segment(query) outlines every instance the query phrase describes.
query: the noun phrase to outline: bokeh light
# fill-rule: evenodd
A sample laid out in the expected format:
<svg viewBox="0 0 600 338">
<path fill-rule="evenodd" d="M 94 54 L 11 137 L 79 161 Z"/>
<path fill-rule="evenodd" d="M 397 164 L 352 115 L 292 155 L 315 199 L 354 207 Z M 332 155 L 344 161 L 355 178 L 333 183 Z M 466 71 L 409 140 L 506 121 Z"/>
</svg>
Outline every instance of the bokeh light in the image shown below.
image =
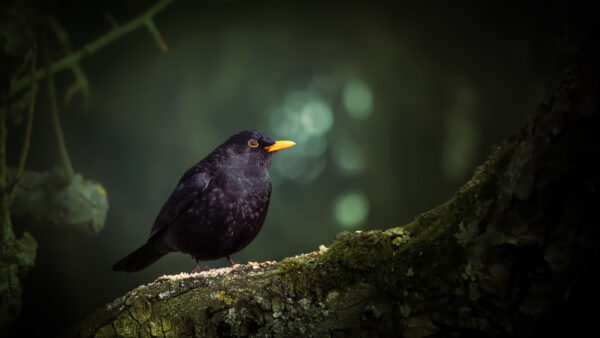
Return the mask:
<svg viewBox="0 0 600 338">
<path fill-rule="evenodd" d="M 292 151 L 282 153 L 279 159 L 273 165 L 274 171 L 273 175 L 276 181 L 279 177 L 290 179 L 294 179 L 302 183 L 310 182 L 320 175 L 324 170 L 326 162 L 319 157 L 325 153 L 328 144 L 326 135 L 334 125 L 334 115 L 330 103 L 320 95 L 319 91 L 310 88 L 305 90 L 293 90 L 287 94 L 282 104 L 274 107 L 270 113 L 270 123 L 273 130 L 273 135 L 285 135 L 285 138 L 295 141 L 297 144 Z"/>
<path fill-rule="evenodd" d="M 278 154 L 278 160 L 273 162 L 273 166 L 279 175 L 283 176 L 284 178 L 293 179 L 298 178 L 303 175 L 306 169 L 307 165 L 307 161 L 305 161 L 304 157 L 296 154 L 290 151 L 286 152 L 281 152 Z"/>
<path fill-rule="evenodd" d="M 305 140 L 300 144 L 297 145 L 298 149 L 297 151 L 301 152 L 310 157 L 317 157 L 324 153 L 326 149 L 328 144 L 327 139 L 324 135 L 313 135 Z"/>
<path fill-rule="evenodd" d="M 349 176 L 360 174 L 364 171 L 366 160 L 363 151 L 357 143 L 350 139 L 344 138 L 333 147 L 333 158 L 336 165 L 341 172 Z"/>
<path fill-rule="evenodd" d="M 368 117 L 372 111 L 373 99 L 371 91 L 368 85 L 363 81 L 356 79 L 347 80 L 343 90 L 343 103 L 348 113 L 353 117 L 359 119 L 363 119 Z"/>
<path fill-rule="evenodd" d="M 442 140 L 442 168 L 446 179 L 451 182 L 459 182 L 468 177 L 473 167 L 480 139 L 478 128 L 473 118 L 477 111 L 478 102 L 476 92 L 468 86 L 464 85 L 459 85 L 455 91 L 454 100 L 454 104 L 450 108 L 445 118 L 444 129 L 444 136 Z"/>
<path fill-rule="evenodd" d="M 369 213 L 369 204 L 368 200 L 364 194 L 358 191 L 348 192 L 341 195 L 335 200 L 334 213 L 335 219 L 344 227 L 353 228 L 365 221 Z"/>
<path fill-rule="evenodd" d="M 328 105 L 319 99 L 309 101 L 305 104 L 300 114 L 300 120 L 304 129 L 307 133 L 320 135 L 329 131 L 333 123 L 333 115 Z"/>
</svg>

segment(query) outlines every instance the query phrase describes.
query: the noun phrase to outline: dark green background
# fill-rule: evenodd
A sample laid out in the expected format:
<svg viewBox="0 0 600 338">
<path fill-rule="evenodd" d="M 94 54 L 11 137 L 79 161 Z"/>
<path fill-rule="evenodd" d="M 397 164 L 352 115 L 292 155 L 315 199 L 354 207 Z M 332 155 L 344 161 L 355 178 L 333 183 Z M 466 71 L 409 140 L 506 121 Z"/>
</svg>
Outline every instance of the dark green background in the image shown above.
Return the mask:
<svg viewBox="0 0 600 338">
<path fill-rule="evenodd" d="M 470 177 L 476 166 L 484 161 L 491 148 L 516 131 L 534 113 L 548 85 L 574 51 L 566 25 L 573 25 L 574 9 L 561 2 L 520 3 L 454 2 L 427 3 L 417 6 L 397 6 L 357 2 L 251 1 L 177 1 L 155 17 L 155 22 L 170 50 L 163 54 L 146 29 L 137 30 L 83 60 L 81 64 L 91 84 L 92 95 L 89 109 L 82 111 L 79 98 L 60 110 L 66 139 L 74 170 L 102 183 L 108 193 L 110 209 L 104 230 L 97 237 L 89 238 L 15 221 L 16 232 L 30 230 L 39 243 L 36 266 L 25 279 L 24 307 L 21 324 L 42 334 L 53 334 L 138 285 L 152 281 L 160 275 L 191 271 L 195 265 L 189 256 L 172 253 L 142 272 L 129 274 L 112 272 L 111 264 L 145 242 L 155 216 L 182 173 L 232 134 L 245 129 L 261 129 L 276 139 L 293 139 L 299 145 L 276 155 L 271 168 L 273 191 L 269 213 L 259 238 L 233 257 L 239 262 L 273 260 L 317 249 L 320 244 L 328 245 L 340 231 L 382 229 L 410 222 L 415 216 L 445 201 Z M 122 24 L 147 8 L 153 2 L 97 1 L 91 2 L 59 1 L 40 9 L 40 16 L 53 12 L 69 32 L 74 50 L 110 30 L 106 12 Z M 29 169 L 45 170 L 59 163 L 49 117 L 47 98 L 43 86 L 36 111 Z M 353 226 L 343 226 L 335 216 L 336 204 L 348 193 L 360 194 L 368 203 L 368 213 Z M 352 117 L 344 103 L 344 95 L 371 94 L 372 102 L 365 118 Z M 14 162 L 19 152 L 19 133 L 11 129 L 10 146 Z M 63 72 L 55 77 L 60 94 L 71 81 L 71 73 Z M 205 263 L 211 267 L 227 266 L 225 259 Z M 54 60 L 61 56 L 59 47 L 52 41 Z M 343 212 L 351 217 L 355 206 Z"/>
</svg>

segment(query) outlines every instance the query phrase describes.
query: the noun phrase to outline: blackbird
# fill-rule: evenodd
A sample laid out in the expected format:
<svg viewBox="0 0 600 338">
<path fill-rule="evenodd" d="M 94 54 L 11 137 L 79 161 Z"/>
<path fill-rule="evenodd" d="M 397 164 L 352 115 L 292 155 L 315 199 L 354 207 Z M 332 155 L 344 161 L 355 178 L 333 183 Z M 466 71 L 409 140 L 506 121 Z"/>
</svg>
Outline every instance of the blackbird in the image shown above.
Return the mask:
<svg viewBox="0 0 600 338">
<path fill-rule="evenodd" d="M 113 265 L 113 270 L 130 272 L 142 270 L 169 252 L 179 251 L 190 254 L 198 260 L 210 260 L 225 257 L 233 267 L 233 262 L 229 256 L 245 247 L 256 237 L 264 222 L 270 200 L 271 188 L 268 171 L 274 152 L 295 145 L 293 141 L 274 141 L 264 133 L 257 131 L 243 131 L 232 136 L 225 142 L 212 151 L 209 155 L 185 172 L 168 199 L 161 208 L 151 230 L 150 236 L 146 243 L 132 253 Z"/>
</svg>

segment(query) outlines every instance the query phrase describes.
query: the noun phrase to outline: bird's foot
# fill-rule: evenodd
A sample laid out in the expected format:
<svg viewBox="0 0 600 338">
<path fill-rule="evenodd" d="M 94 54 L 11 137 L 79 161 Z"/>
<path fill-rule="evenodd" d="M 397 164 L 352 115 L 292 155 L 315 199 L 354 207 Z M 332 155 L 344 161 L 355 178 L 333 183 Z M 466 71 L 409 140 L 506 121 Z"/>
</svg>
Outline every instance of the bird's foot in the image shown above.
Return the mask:
<svg viewBox="0 0 600 338">
<path fill-rule="evenodd" d="M 211 269 L 207 266 L 206 265 L 203 269 L 200 265 L 196 265 L 196 267 L 189 273 L 191 274 L 200 273 L 205 271 L 209 271 Z"/>
<path fill-rule="evenodd" d="M 194 274 L 202 272 L 202 269 L 198 266 L 196 266 L 190 273 L 190 274 Z"/>
<path fill-rule="evenodd" d="M 211 269 L 207 266 L 204 267 L 206 268 L 202 268 L 199 263 L 199 260 L 196 258 L 195 257 L 196 266 L 191 272 L 191 274 L 198 273 L 205 271 L 209 271 Z"/>
<path fill-rule="evenodd" d="M 236 268 L 240 266 L 240 264 L 236 264 L 231 257 L 227 256 L 226 257 L 226 258 L 232 268 Z"/>
</svg>

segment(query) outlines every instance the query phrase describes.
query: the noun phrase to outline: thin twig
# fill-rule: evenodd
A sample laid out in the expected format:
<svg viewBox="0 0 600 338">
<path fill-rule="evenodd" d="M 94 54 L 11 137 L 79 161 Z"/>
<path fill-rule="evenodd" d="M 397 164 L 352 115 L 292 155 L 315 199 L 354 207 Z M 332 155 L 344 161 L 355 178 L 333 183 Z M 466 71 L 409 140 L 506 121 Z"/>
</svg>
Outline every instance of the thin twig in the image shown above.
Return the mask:
<svg viewBox="0 0 600 338">
<path fill-rule="evenodd" d="M 107 20 L 111 25 L 114 28 L 118 28 L 118 22 L 111 13 L 107 12 L 105 15 L 105 16 Z"/>
<path fill-rule="evenodd" d="M 10 243 L 10 239 L 14 238 L 14 232 L 12 231 L 12 227 L 5 187 L 7 171 L 6 160 L 6 146 L 7 140 L 6 117 L 8 110 L 8 96 L 2 91 L 0 111 L 0 254 L 2 254 L 5 244 L 6 243 Z"/>
<path fill-rule="evenodd" d="M 37 63 L 37 46 L 34 42 L 32 46 L 32 55 L 30 72 L 31 84 L 31 89 L 30 101 L 27 113 L 27 120 L 24 133 L 23 145 L 17 170 L 14 180 L 11 184 L 10 191 L 8 195 L 8 205 L 10 206 L 14 198 L 17 186 L 21 180 L 25 166 L 28 153 L 30 147 L 30 143 L 33 120 L 33 116 L 35 108 L 35 102 L 37 91 L 37 85 L 34 74 L 35 74 Z"/>
<path fill-rule="evenodd" d="M 148 19 L 153 17 L 165 8 L 175 0 L 159 0 L 142 14 L 122 26 L 114 26 L 109 32 L 93 41 L 87 44 L 81 50 L 65 56 L 61 59 L 53 63 L 49 68 L 49 72 L 45 70 L 40 70 L 36 71 L 35 76 L 36 80 L 42 79 L 48 73 L 52 74 L 72 67 L 72 65 L 84 57 L 92 54 L 121 37 L 142 26 L 145 26 Z M 26 88 L 28 84 L 28 76 L 14 81 L 11 86 L 10 95 L 12 97 Z"/>
<path fill-rule="evenodd" d="M 83 97 L 83 105 L 84 109 L 88 106 L 89 96 L 89 82 L 82 69 L 79 62 L 74 62 L 71 67 L 71 69 L 75 78 L 75 83 L 68 87 L 64 99 L 64 104 L 69 104 L 72 98 L 76 93 L 81 92 Z M 68 34 L 56 18 L 50 18 L 49 23 L 64 51 L 67 55 L 73 53 L 69 40 Z"/>
<path fill-rule="evenodd" d="M 151 34 L 157 43 L 159 47 L 163 52 L 167 52 L 168 48 L 160 32 L 155 25 L 154 22 L 150 16 L 145 22 L 148 29 Z"/>
<path fill-rule="evenodd" d="M 2 107 L 0 107 L 0 198 L 4 198 L 4 191 L 3 191 L 5 187 L 7 167 L 6 166 L 6 147 L 7 137 L 6 120 L 6 116 L 8 112 L 8 106 L 7 104 L 8 98 L 3 96 L 2 101 Z"/>
<path fill-rule="evenodd" d="M 48 91 L 53 124 L 59 149 L 59 154 L 67 182 L 71 182 L 74 174 L 68 154 L 59 118 L 57 101 L 53 75 L 50 70 L 50 64 L 48 50 L 47 34 L 44 35 L 44 53 L 46 65 Z"/>
</svg>

